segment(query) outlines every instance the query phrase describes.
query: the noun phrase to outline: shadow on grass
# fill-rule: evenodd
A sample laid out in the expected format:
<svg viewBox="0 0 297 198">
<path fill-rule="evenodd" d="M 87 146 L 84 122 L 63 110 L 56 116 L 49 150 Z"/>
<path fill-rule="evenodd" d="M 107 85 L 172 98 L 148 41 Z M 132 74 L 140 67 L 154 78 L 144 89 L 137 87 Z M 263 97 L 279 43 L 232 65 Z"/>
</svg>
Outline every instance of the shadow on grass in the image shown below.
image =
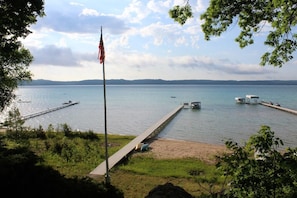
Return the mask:
<svg viewBox="0 0 297 198">
<path fill-rule="evenodd" d="M 32 152 L 25 148 L 7 149 L 0 146 L 0 178 L 1 194 L 6 194 L 12 197 L 22 196 L 37 197 L 53 197 L 57 198 L 62 197 L 100 197 L 123 198 L 124 196 L 122 192 L 111 185 L 107 186 L 103 183 L 98 183 L 88 177 L 80 178 L 67 178 L 52 168 L 38 165 L 41 159 Z"/>
</svg>

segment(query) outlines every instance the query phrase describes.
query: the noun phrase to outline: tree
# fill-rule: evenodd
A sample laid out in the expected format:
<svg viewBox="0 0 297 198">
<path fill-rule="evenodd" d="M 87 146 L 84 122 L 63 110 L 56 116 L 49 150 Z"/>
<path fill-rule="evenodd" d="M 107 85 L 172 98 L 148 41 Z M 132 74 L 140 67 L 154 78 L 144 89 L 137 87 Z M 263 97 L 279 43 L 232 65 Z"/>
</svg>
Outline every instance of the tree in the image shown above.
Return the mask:
<svg viewBox="0 0 297 198">
<path fill-rule="evenodd" d="M 1 15 L 0 20 L 0 111 L 2 111 L 5 107 L 9 105 L 12 100 L 15 96 L 13 92 L 17 87 L 19 82 L 26 80 L 31 80 L 32 75 L 28 68 L 34 57 L 31 55 L 29 50 L 24 48 L 18 38 L 26 38 L 31 32 L 29 29 L 30 25 L 36 23 L 38 17 L 42 17 L 45 15 L 44 10 L 44 4 L 43 0 L 0 0 L 0 11 Z"/>
<path fill-rule="evenodd" d="M 210 0 L 210 4 L 207 9 L 200 17 L 203 21 L 202 28 L 206 40 L 210 40 L 210 36 L 219 36 L 228 29 L 229 26 L 237 24 L 241 30 L 241 32 L 235 40 L 239 45 L 242 48 L 254 43 L 254 35 L 262 31 L 264 26 L 268 26 L 270 30 L 266 38 L 265 45 L 269 46 L 271 50 L 266 51 L 261 58 L 260 65 L 264 66 L 269 64 L 278 67 L 282 67 L 287 62 L 293 59 L 293 53 L 297 48 L 297 36 L 296 32 L 297 16 L 296 18 L 297 10 L 297 2 L 294 0 L 274 0 L 270 1 L 258 0 Z M 169 11 L 169 15 L 176 21 L 183 25 L 189 17 L 183 15 L 186 19 L 182 20 L 177 19 L 181 16 L 180 12 L 188 6 L 188 2 L 185 6 L 176 6 Z M 173 12 L 177 14 L 174 15 L 170 14 Z M 187 15 L 192 16 L 192 13 Z"/>
<path fill-rule="evenodd" d="M 297 156 L 296 158 L 297 149 L 292 149 L 288 148 L 285 152 L 280 152 L 280 148 L 283 144 L 282 140 L 274 136 L 274 132 L 267 126 L 262 126 L 256 135 L 251 136 L 248 142 L 241 146 L 237 143 L 232 141 L 227 141 L 226 146 L 230 151 L 223 155 L 218 157 L 217 167 L 224 172 L 224 176 L 228 177 L 230 181 L 228 189 L 224 192 L 226 197 L 272 197 L 276 198 L 295 197 L 297 196 Z"/>
<path fill-rule="evenodd" d="M 7 126 L 10 131 L 22 131 L 23 127 L 23 125 L 25 122 L 22 118 L 20 113 L 18 109 L 14 107 L 13 109 L 9 111 L 9 113 L 8 117 L 5 122 L 4 125 Z"/>
<path fill-rule="evenodd" d="M 192 18 L 193 16 L 191 7 L 188 0 L 184 6 L 181 6 L 177 5 L 173 7 L 173 8 L 169 10 L 169 16 L 174 19 L 174 20 L 182 25 L 184 25 L 188 18 Z"/>
</svg>

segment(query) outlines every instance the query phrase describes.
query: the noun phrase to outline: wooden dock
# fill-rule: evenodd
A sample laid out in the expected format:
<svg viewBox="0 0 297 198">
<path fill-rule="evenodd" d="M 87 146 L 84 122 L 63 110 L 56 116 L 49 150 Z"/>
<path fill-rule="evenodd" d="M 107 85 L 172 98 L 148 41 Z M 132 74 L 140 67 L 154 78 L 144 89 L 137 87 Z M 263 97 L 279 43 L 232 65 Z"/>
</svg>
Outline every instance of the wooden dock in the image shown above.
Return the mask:
<svg viewBox="0 0 297 198">
<path fill-rule="evenodd" d="M 297 115 L 297 111 L 295 110 L 291 110 L 293 109 L 286 108 L 279 106 L 271 104 L 267 102 L 263 102 L 259 103 L 259 104 L 269 107 L 280 110 L 286 112 L 296 115 Z"/>
<path fill-rule="evenodd" d="M 66 103 L 61 106 L 60 106 L 53 108 L 52 108 L 39 112 L 24 116 L 21 117 L 23 118 L 21 119 L 26 120 L 39 116 L 55 111 L 69 107 L 80 103 L 78 102 L 68 102 L 70 103 Z"/>
<path fill-rule="evenodd" d="M 169 113 L 160 120 L 134 139 L 129 143 L 121 149 L 108 158 L 109 170 L 132 151 L 134 150 L 136 145 L 144 141 L 145 140 L 150 138 L 158 134 L 168 123 L 183 107 L 183 105 L 181 105 Z M 90 171 L 90 175 L 105 175 L 106 173 L 106 161 L 104 161 L 91 172 Z"/>
</svg>

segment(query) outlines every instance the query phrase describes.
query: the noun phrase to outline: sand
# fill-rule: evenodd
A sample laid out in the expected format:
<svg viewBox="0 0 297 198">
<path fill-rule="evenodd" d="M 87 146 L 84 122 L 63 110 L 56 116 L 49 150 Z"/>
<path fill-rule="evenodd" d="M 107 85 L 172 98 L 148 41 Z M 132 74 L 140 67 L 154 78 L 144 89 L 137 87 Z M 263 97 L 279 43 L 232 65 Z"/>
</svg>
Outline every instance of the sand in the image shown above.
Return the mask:
<svg viewBox="0 0 297 198">
<path fill-rule="evenodd" d="M 227 151 L 225 146 L 223 145 L 216 145 L 198 142 L 187 141 L 179 140 L 163 139 L 157 138 L 159 139 L 155 139 L 151 142 L 150 143 L 149 147 L 150 147 L 149 153 L 151 153 L 154 157 L 164 159 L 169 159 L 186 158 L 188 157 L 193 158 L 197 158 L 201 160 L 206 162 L 213 163 L 215 159 L 215 156 Z"/>
</svg>

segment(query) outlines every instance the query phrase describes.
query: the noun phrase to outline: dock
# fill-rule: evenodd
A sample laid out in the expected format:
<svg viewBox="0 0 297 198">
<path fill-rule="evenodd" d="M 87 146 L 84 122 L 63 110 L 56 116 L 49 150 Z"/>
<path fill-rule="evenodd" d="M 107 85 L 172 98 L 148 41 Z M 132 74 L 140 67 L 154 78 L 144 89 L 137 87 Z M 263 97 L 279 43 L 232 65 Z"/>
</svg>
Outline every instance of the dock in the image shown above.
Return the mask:
<svg viewBox="0 0 297 198">
<path fill-rule="evenodd" d="M 172 111 L 166 115 L 156 123 L 149 128 L 145 131 L 135 138 L 121 149 L 108 158 L 109 170 L 113 167 L 121 160 L 126 156 L 132 151 L 134 150 L 136 145 L 143 142 L 144 140 L 149 139 L 153 137 L 159 133 L 173 118 L 183 107 L 183 105 L 180 105 Z M 103 161 L 100 165 L 95 168 L 91 173 L 90 171 L 90 175 L 105 175 L 106 173 L 106 161 Z"/>
<path fill-rule="evenodd" d="M 22 116 L 22 120 L 26 120 L 39 116 L 50 113 L 51 112 L 66 108 L 74 105 L 79 104 L 79 102 L 67 102 L 69 103 L 64 103 L 63 105 L 53 108 L 48 109 L 43 111 L 31 114 L 24 116 Z"/>
<path fill-rule="evenodd" d="M 296 115 L 297 115 L 297 111 L 295 110 L 291 110 L 293 109 L 286 108 L 279 106 L 271 104 L 267 102 L 260 102 L 259 104 L 272 108 L 280 110 L 286 112 Z"/>
</svg>

